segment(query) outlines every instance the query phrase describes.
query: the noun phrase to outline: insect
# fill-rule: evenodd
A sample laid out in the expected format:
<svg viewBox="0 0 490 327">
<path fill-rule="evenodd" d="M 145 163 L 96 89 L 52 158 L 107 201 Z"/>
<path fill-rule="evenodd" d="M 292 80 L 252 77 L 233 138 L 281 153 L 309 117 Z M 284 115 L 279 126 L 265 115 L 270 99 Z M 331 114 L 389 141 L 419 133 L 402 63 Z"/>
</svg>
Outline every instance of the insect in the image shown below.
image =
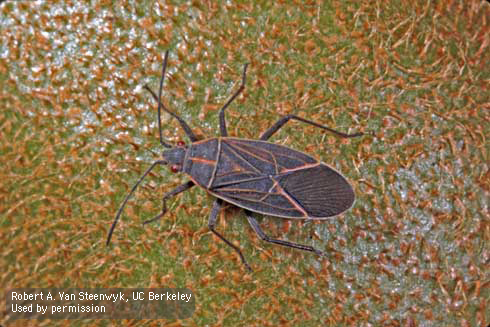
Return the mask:
<svg viewBox="0 0 490 327">
<path fill-rule="evenodd" d="M 359 137 L 364 133 L 345 134 L 314 122 L 294 115 L 287 115 L 281 118 L 256 140 L 229 137 L 226 126 L 225 111 L 236 97 L 244 90 L 248 63 L 244 65 L 240 87 L 223 106 L 219 112 L 220 137 L 199 140 L 185 121 L 180 117 L 165 107 L 161 100 L 162 91 L 168 59 L 168 51 L 165 52 L 158 96 L 149 87 L 145 86 L 158 103 L 158 123 L 160 142 L 167 150 L 163 151 L 161 159 L 154 162 L 139 179 L 121 204 L 107 237 L 107 245 L 109 245 L 113 232 L 127 202 L 138 186 L 156 165 L 169 165 L 172 172 L 183 172 L 189 176 L 190 180 L 163 195 L 161 213 L 144 223 L 152 222 L 162 217 L 166 212 L 166 200 L 197 185 L 216 197 L 209 217 L 208 226 L 213 233 L 236 251 L 246 268 L 251 269 L 240 249 L 228 240 L 215 229 L 219 211 L 225 202 L 244 209 L 248 221 L 252 228 L 261 239 L 271 243 L 324 255 L 322 251 L 310 246 L 272 238 L 263 232 L 253 213 L 292 219 L 325 219 L 338 215 L 351 207 L 355 198 L 353 189 L 344 177 L 334 169 L 308 155 L 281 145 L 274 144 L 266 141 L 290 120 L 296 120 L 325 130 L 344 138 Z M 179 144 L 175 147 L 164 141 L 161 126 L 161 113 L 162 109 L 176 119 L 190 140 L 190 144 Z"/>
</svg>

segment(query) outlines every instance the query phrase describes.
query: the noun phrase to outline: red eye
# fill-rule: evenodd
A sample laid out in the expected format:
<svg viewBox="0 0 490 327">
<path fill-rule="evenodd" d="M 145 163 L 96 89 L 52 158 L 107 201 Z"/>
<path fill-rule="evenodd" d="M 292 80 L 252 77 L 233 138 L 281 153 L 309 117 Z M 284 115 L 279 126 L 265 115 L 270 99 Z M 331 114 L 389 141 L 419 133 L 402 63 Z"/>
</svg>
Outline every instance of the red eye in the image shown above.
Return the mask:
<svg viewBox="0 0 490 327">
<path fill-rule="evenodd" d="M 178 141 L 177 144 L 178 147 L 184 147 L 186 145 L 184 141 Z"/>
<path fill-rule="evenodd" d="M 174 173 L 176 173 L 180 171 L 181 169 L 182 168 L 178 165 L 174 164 L 175 165 L 171 165 L 170 170 Z"/>
</svg>

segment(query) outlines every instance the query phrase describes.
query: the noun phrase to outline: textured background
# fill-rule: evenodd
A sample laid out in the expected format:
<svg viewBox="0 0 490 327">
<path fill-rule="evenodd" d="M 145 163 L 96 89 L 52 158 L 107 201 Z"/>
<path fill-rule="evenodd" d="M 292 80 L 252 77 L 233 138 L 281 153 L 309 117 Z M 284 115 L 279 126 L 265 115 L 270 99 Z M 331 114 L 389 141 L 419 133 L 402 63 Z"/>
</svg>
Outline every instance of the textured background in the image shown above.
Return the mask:
<svg viewBox="0 0 490 327">
<path fill-rule="evenodd" d="M 0 5 L 0 265 L 0 292 L 15 287 L 189 287 L 197 297 L 194 317 L 181 321 L 113 321 L 117 325 L 150 326 L 167 324 L 189 326 L 216 325 L 279 326 L 486 326 L 490 320 L 490 297 L 489 150 L 490 8 L 486 1 L 345 1 L 269 4 L 203 3 L 199 1 L 167 4 L 162 1 L 94 1 L 90 3 L 74 1 L 7 1 Z M 227 112 L 230 135 L 255 138 L 282 114 L 293 113 L 346 132 L 371 131 L 374 135 L 346 141 L 293 121 L 271 140 L 309 153 L 338 169 L 352 182 L 358 197 L 353 209 L 338 218 L 322 222 L 299 222 L 265 217 L 260 224 L 270 235 L 315 246 L 329 253 L 328 259 L 261 242 L 250 229 L 242 212 L 230 208 L 221 213 L 218 229 L 239 246 L 255 271 L 248 274 L 233 251 L 209 232 L 206 224 L 213 198 L 196 188 L 169 201 L 169 213 L 159 222 L 142 227 L 141 222 L 159 212 L 162 194 L 187 179 L 161 167 L 146 179 L 126 208 L 109 248 L 104 242 L 118 206 L 134 182 L 162 150 L 157 139 L 155 102 L 141 88 L 146 82 L 156 90 L 165 49 L 170 49 L 169 75 L 164 90 L 165 101 L 203 137 L 217 135 L 217 111 L 237 87 L 244 62 L 250 63 L 246 89 Z M 165 137 L 172 142 L 187 138 L 174 120 L 164 117 Z M 58 325 L 110 325 L 110 321 L 96 320 L 83 322 L 57 321 Z M 13 325 L 53 325 L 48 321 L 16 321 Z M 5 323 L 5 299 L 2 295 L 0 323 Z"/>
</svg>

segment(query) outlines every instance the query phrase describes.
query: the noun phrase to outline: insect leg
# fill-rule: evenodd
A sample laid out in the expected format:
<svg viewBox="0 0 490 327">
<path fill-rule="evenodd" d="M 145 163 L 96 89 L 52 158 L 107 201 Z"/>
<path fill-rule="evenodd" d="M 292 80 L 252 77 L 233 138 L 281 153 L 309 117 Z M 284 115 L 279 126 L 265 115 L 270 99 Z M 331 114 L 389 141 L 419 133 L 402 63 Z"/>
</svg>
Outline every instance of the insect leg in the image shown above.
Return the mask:
<svg viewBox="0 0 490 327">
<path fill-rule="evenodd" d="M 166 68 L 168 59 L 168 49 L 165 54 L 162 71 L 162 75 L 159 87 L 159 97 L 146 85 L 143 87 L 152 94 L 153 98 L 158 102 L 158 124 L 159 130 L 160 142 L 164 147 L 169 148 L 173 146 L 163 141 L 163 137 L 161 125 L 161 107 L 166 112 L 176 119 L 177 119 L 181 126 L 184 130 L 186 134 L 192 142 L 199 140 L 192 131 L 188 125 L 182 118 L 165 107 L 161 101 L 161 97 Z"/>
<path fill-rule="evenodd" d="M 221 136 L 228 136 L 227 131 L 225 118 L 224 114 L 226 109 L 237 96 L 242 92 L 245 87 L 246 75 L 248 64 L 245 64 L 244 67 L 242 76 L 242 80 L 241 84 L 239 88 L 220 110 L 219 112 L 220 130 Z"/>
<path fill-rule="evenodd" d="M 325 256 L 325 253 L 313 247 L 309 246 L 282 240 L 277 239 L 273 239 L 266 235 L 261 228 L 259 224 L 250 211 L 246 210 L 245 211 L 248 221 L 253 229 L 260 238 L 265 241 L 268 242 L 284 246 L 302 250 L 307 251 L 313 252 L 321 256 Z"/>
<path fill-rule="evenodd" d="M 213 206 L 208 223 L 208 226 L 213 233 L 236 251 L 240 257 L 240 258 L 242 262 L 246 267 L 249 271 L 252 271 L 251 267 L 250 267 L 242 253 L 240 249 L 222 236 L 222 235 L 215 230 L 216 223 L 219 212 L 222 206 L 223 201 L 220 199 L 216 199 L 213 205 Z"/>
<path fill-rule="evenodd" d="M 131 195 L 133 194 L 137 187 L 141 182 L 150 172 L 155 166 L 159 164 L 166 165 L 167 163 L 162 160 L 158 160 L 160 161 L 155 161 L 145 172 L 139 179 L 126 197 L 118 210 L 115 218 L 108 234 L 106 245 L 109 245 L 113 232 L 125 206 Z"/>
<path fill-rule="evenodd" d="M 189 181 L 185 183 L 180 185 L 174 189 L 164 194 L 162 201 L 162 210 L 160 214 L 149 220 L 144 221 L 143 224 L 145 224 L 150 223 L 159 219 L 166 213 L 166 200 L 178 194 L 187 190 L 193 186 L 195 185 L 193 181 Z"/>
<path fill-rule="evenodd" d="M 365 135 L 362 133 L 348 134 L 337 131 L 330 128 L 309 120 L 291 114 L 285 116 L 281 118 L 273 125 L 261 135 L 260 140 L 267 140 L 274 134 L 284 125 L 290 120 L 292 119 L 296 120 L 321 128 L 339 136 L 343 138 L 348 138 L 360 136 Z"/>
</svg>

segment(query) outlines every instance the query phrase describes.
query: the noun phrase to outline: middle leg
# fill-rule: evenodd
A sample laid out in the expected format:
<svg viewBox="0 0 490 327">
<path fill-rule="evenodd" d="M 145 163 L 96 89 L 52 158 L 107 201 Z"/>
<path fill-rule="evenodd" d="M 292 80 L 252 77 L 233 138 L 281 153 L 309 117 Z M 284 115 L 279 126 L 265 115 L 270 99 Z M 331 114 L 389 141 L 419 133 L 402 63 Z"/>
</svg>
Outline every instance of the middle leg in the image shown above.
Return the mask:
<svg viewBox="0 0 490 327">
<path fill-rule="evenodd" d="M 348 138 L 360 136 L 365 135 L 362 133 L 348 134 L 340 132 L 323 125 L 317 123 L 312 121 L 295 115 L 290 114 L 281 118 L 273 125 L 261 135 L 260 140 L 267 140 L 274 134 L 290 120 L 292 119 L 300 121 L 308 124 L 328 131 L 334 134 L 343 138 Z"/>
<path fill-rule="evenodd" d="M 215 230 L 217 219 L 219 212 L 222 206 L 223 201 L 220 199 L 216 199 L 213 205 L 213 206 L 208 223 L 208 226 L 213 233 L 236 251 L 240 257 L 240 258 L 242 262 L 246 267 L 249 271 L 252 271 L 251 267 L 250 267 L 242 253 L 240 249 L 232 243 L 225 238 L 219 233 Z"/>
</svg>

